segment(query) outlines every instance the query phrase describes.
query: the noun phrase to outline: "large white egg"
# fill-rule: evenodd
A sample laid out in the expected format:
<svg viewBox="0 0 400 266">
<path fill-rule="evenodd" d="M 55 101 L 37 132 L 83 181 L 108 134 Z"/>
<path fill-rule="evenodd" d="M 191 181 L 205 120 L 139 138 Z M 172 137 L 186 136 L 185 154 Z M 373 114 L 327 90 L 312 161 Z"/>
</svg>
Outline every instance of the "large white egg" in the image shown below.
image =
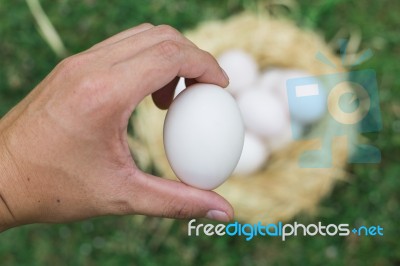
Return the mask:
<svg viewBox="0 0 400 266">
<path fill-rule="evenodd" d="M 289 120 L 283 108 L 281 101 L 273 94 L 259 88 L 255 88 L 247 91 L 239 95 L 238 100 L 238 104 L 241 111 L 244 123 L 247 129 L 267 139 L 272 139 L 275 137 L 280 135 L 289 122 Z"/>
<path fill-rule="evenodd" d="M 244 140 L 244 127 L 240 111 L 233 97 L 225 90 L 218 86 L 209 84 L 195 84 L 187 88 L 176 97 L 169 108 L 164 124 L 164 146 L 168 160 L 174 172 L 181 181 L 187 184 L 201 189 L 210 190 L 214 189 L 223 183 L 231 174 L 237 165 L 242 151 Z"/>
<path fill-rule="evenodd" d="M 264 164 L 268 158 L 269 154 L 268 149 L 262 140 L 257 136 L 250 132 L 246 132 L 245 135 L 244 144 L 241 156 L 239 161 L 234 171 L 234 175 L 238 175 L 245 176 L 250 175 L 257 172 Z"/>
<path fill-rule="evenodd" d="M 222 54 L 218 57 L 218 62 L 225 71 L 230 79 L 230 83 L 227 90 L 236 96 L 241 91 L 246 90 L 248 86 L 252 85 L 256 80 L 258 76 L 258 66 L 256 62 L 251 55 L 242 50 L 238 49 L 234 49 L 226 52 Z"/>
</svg>

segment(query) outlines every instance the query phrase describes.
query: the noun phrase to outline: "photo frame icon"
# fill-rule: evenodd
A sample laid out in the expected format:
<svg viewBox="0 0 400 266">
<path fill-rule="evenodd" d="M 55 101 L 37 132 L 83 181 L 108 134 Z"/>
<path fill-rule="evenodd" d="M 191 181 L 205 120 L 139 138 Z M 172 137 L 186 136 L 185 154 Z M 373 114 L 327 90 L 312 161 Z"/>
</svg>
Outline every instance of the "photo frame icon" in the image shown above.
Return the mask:
<svg viewBox="0 0 400 266">
<path fill-rule="evenodd" d="M 329 127 L 324 131 L 320 131 L 321 136 L 314 132 L 305 136 L 297 135 L 293 129 L 292 134 L 294 140 L 311 139 L 319 139 L 321 142 L 321 149 L 305 151 L 300 155 L 299 162 L 300 167 L 305 168 L 327 168 L 332 167 L 332 146 L 335 138 L 342 136 L 347 137 L 349 159 L 348 163 L 379 163 L 381 160 L 381 154 L 378 148 L 368 144 L 360 144 L 356 141 L 359 134 L 373 132 L 379 132 L 382 127 L 377 81 L 375 71 L 371 69 L 362 70 L 324 75 L 303 77 L 288 79 L 286 84 L 291 124 L 297 123 L 297 117 L 299 112 L 308 112 L 311 116 L 322 111 L 326 113 L 325 124 L 336 129 L 329 133 Z M 351 132 L 357 132 L 356 135 Z"/>
</svg>

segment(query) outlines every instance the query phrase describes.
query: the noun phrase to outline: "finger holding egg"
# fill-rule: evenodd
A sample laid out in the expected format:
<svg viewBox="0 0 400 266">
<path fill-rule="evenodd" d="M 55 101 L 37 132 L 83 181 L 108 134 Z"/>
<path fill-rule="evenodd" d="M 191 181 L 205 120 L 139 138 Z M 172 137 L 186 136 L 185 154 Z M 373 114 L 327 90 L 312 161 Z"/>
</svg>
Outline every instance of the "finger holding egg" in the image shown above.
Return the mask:
<svg viewBox="0 0 400 266">
<path fill-rule="evenodd" d="M 223 69 L 224 69 L 230 80 L 230 83 L 227 88 L 229 92 L 236 96 L 241 92 L 247 90 L 248 86 L 252 85 L 256 80 L 258 76 L 258 66 L 256 62 L 252 56 L 242 50 L 238 49 L 234 49 L 226 52 L 219 56 L 218 62 Z"/>
</svg>

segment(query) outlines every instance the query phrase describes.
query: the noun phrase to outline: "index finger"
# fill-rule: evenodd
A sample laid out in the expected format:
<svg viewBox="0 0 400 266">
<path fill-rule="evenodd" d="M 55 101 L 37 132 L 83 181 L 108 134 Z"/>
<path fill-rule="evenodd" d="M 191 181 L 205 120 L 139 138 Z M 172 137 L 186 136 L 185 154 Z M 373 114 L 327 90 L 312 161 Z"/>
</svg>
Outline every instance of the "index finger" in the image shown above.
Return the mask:
<svg viewBox="0 0 400 266">
<path fill-rule="evenodd" d="M 225 88 L 230 83 L 228 79 L 214 57 L 209 53 L 198 48 L 173 41 L 168 40 L 157 44 L 130 58 L 113 66 L 116 74 L 119 76 L 119 80 L 123 81 L 125 94 L 124 98 L 129 100 L 135 105 L 139 102 L 146 96 L 162 88 L 170 82 L 177 76 L 196 80 L 197 82 L 214 84 Z M 134 86 L 127 86 L 134 84 Z"/>
<path fill-rule="evenodd" d="M 98 49 L 117 42 L 121 40 L 132 36 L 155 27 L 152 24 L 148 23 L 144 23 L 132 28 L 128 29 L 108 38 L 105 40 L 94 45 L 90 48 L 89 47 L 88 51 Z"/>
</svg>

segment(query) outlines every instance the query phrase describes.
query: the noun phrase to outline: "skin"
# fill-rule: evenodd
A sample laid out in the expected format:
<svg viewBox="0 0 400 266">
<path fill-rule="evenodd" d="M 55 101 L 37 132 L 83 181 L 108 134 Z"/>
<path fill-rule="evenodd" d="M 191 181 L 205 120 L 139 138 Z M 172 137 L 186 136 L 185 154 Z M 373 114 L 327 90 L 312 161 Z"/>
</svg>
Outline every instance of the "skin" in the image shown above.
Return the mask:
<svg viewBox="0 0 400 266">
<path fill-rule="evenodd" d="M 197 47 L 172 27 L 143 24 L 118 34 L 78 54 L 65 59 L 24 99 L 0 121 L 0 231 L 24 224 L 35 223 L 60 223 L 85 219 L 95 216 L 137 214 L 176 218 L 205 217 L 221 221 L 229 221 L 233 216 L 233 210 L 230 204 L 215 192 L 196 189 L 179 182 L 168 180 L 145 173 L 137 168 L 131 156 L 127 142 L 127 129 L 129 117 L 142 99 L 151 94 L 156 105 L 164 110 L 170 105 L 178 77 L 185 77 L 187 84 L 198 82 L 211 83 L 225 88 L 229 82 L 226 75 L 212 56 Z"/>
</svg>

